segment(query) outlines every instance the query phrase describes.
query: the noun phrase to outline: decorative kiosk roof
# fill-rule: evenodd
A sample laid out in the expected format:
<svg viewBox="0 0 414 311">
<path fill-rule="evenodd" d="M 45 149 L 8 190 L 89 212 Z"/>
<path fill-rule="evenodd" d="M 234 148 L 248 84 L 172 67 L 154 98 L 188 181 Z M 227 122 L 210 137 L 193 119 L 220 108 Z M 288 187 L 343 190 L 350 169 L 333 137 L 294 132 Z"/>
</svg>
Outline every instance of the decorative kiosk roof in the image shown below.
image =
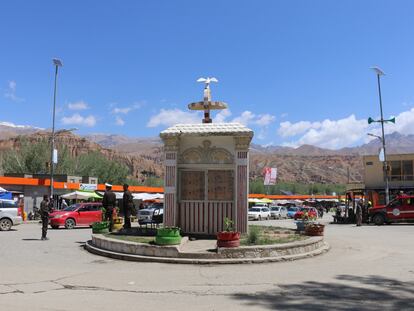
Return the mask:
<svg viewBox="0 0 414 311">
<path fill-rule="evenodd" d="M 253 137 L 253 131 L 245 126 L 239 123 L 203 123 L 201 124 L 178 124 L 171 127 L 165 130 L 160 133 L 160 137 L 163 138 L 178 136 L 236 136 Z"/>
</svg>

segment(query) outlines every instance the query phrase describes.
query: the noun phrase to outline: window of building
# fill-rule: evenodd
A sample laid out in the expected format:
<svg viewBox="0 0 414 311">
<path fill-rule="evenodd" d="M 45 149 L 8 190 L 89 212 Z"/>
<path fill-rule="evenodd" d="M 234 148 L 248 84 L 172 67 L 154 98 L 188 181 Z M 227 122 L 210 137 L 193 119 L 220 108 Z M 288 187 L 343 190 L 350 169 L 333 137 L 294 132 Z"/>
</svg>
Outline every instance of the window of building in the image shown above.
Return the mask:
<svg viewBox="0 0 414 311">
<path fill-rule="evenodd" d="M 234 170 L 184 170 L 180 172 L 180 199 L 184 201 L 199 201 L 203 200 L 216 201 L 233 201 L 234 197 Z"/>
<path fill-rule="evenodd" d="M 205 171 L 181 171 L 180 186 L 181 190 L 180 195 L 181 200 L 205 200 Z"/>
<path fill-rule="evenodd" d="M 402 161 L 402 171 L 403 179 L 406 180 L 413 180 L 413 161 L 411 160 L 406 160 Z"/>
<path fill-rule="evenodd" d="M 391 161 L 390 166 L 391 164 L 391 173 L 390 180 L 395 181 L 397 181 L 401 180 L 402 170 L 401 165 L 401 161 Z"/>
<path fill-rule="evenodd" d="M 234 175 L 232 170 L 208 170 L 208 200 L 217 201 L 233 201 Z"/>
<path fill-rule="evenodd" d="M 413 174 L 414 176 L 413 169 L 413 161 L 411 160 L 404 160 L 402 161 L 391 161 L 390 164 L 391 168 L 390 179 L 391 181 L 412 180 L 413 180 Z"/>
</svg>

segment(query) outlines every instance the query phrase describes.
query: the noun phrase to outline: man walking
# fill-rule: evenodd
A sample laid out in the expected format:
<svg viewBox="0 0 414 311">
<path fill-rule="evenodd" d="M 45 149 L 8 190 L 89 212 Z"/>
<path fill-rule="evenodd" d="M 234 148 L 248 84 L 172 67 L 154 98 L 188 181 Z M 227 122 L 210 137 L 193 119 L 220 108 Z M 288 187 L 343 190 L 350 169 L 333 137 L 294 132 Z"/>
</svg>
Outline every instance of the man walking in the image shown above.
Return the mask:
<svg viewBox="0 0 414 311">
<path fill-rule="evenodd" d="M 112 190 L 112 185 L 107 183 L 104 185 L 106 186 L 106 190 L 104 194 L 102 204 L 105 209 L 105 220 L 110 222 L 109 223 L 109 231 L 112 232 L 113 224 L 113 211 L 115 207 L 116 203 L 116 196 L 114 192 Z"/>
<path fill-rule="evenodd" d="M 133 197 L 130 191 L 128 190 L 129 186 L 128 184 L 124 184 L 123 187 L 124 192 L 123 197 L 123 204 L 124 224 L 124 229 L 130 229 L 131 227 L 131 222 L 130 218 L 131 216 L 131 212 L 133 208 Z"/>
<path fill-rule="evenodd" d="M 48 240 L 47 236 L 47 232 L 49 220 L 49 217 L 50 207 L 48 195 L 44 195 L 43 198 L 43 199 L 40 204 L 40 210 L 39 210 L 42 222 L 42 235 L 41 240 Z"/>
</svg>

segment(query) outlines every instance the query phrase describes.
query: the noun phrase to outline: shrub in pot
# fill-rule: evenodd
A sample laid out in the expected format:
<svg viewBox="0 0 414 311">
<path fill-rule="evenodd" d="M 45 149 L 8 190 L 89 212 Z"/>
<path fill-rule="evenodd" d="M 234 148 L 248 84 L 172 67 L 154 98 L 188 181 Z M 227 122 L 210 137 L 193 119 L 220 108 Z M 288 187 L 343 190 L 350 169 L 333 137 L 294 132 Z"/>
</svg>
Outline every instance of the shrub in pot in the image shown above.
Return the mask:
<svg viewBox="0 0 414 311">
<path fill-rule="evenodd" d="M 308 214 L 309 213 L 305 211 L 302 215 L 301 220 L 296 221 L 297 229 L 297 231 L 305 231 L 306 227 L 310 224 L 313 224 L 316 218 L 316 217 L 313 216 Z"/>
<path fill-rule="evenodd" d="M 323 236 L 324 234 L 324 229 L 325 225 L 317 223 L 309 223 L 305 228 L 305 234 L 311 236 Z"/>
<path fill-rule="evenodd" d="M 100 221 L 102 222 L 96 222 L 92 224 L 92 233 L 97 234 L 109 233 L 109 223 L 105 221 Z"/>
<path fill-rule="evenodd" d="M 240 246 L 240 239 L 241 233 L 237 231 L 234 231 L 232 226 L 234 222 L 228 218 L 224 218 L 225 231 L 217 232 L 217 246 L 220 247 L 236 247 Z"/>
<path fill-rule="evenodd" d="M 162 228 L 158 228 L 157 230 L 157 234 L 155 238 L 155 243 L 158 245 L 176 245 L 181 243 L 182 238 L 180 234 L 180 228 L 178 227 L 164 227 Z"/>
</svg>

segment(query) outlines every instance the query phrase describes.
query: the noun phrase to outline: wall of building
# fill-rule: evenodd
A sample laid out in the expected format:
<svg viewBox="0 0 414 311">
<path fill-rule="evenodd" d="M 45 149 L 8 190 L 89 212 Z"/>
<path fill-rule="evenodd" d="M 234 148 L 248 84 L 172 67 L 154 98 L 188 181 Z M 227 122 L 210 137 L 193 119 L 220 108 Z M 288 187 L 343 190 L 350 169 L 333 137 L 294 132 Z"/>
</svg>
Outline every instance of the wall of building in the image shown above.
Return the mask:
<svg viewBox="0 0 414 311">
<path fill-rule="evenodd" d="M 378 155 L 371 156 L 365 156 L 363 157 L 365 173 L 365 185 L 367 189 L 377 188 L 381 188 L 385 187 L 384 173 L 383 168 L 383 162 L 379 161 Z M 401 154 L 397 155 L 387 155 L 387 161 L 391 168 L 391 171 L 389 171 L 389 184 L 390 188 L 414 188 L 414 183 L 413 172 L 410 173 L 406 171 L 402 170 L 400 171 L 402 172 L 400 177 L 396 174 L 391 174 L 393 171 L 392 165 L 393 165 L 392 161 L 412 161 L 414 164 L 414 154 Z M 394 170 L 395 172 L 395 165 Z"/>
</svg>

